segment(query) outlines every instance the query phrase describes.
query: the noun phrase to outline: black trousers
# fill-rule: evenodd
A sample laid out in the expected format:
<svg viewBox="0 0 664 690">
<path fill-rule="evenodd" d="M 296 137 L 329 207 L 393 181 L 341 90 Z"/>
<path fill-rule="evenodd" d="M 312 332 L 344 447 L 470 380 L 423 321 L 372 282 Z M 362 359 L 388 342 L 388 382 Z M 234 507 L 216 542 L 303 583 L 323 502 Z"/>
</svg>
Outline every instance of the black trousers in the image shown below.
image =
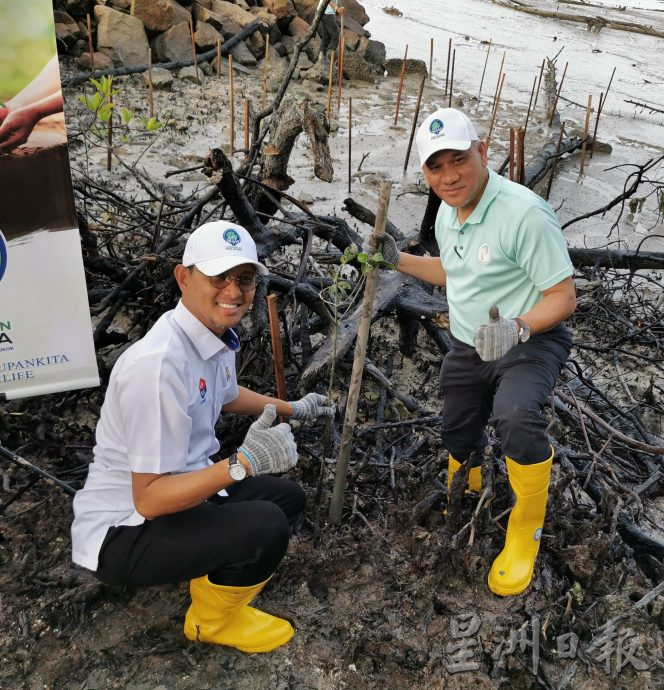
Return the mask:
<svg viewBox="0 0 664 690">
<path fill-rule="evenodd" d="M 550 444 L 542 411 L 571 350 L 571 337 L 566 327 L 561 325 L 548 332 L 532 336 L 527 342 L 518 344 L 503 357 L 492 362 L 483 362 L 474 348 L 454 338 L 454 347 L 444 358 L 441 372 L 444 403 L 441 434 L 444 445 L 459 462 L 465 461 L 473 451 L 478 452 L 478 465 L 487 441 L 485 427 L 490 421 L 501 441 L 503 453 L 520 464 L 532 464 L 546 461 L 550 456 Z"/>
<path fill-rule="evenodd" d="M 108 585 L 145 586 L 185 581 L 207 574 L 212 583 L 231 586 L 250 586 L 264 581 L 274 572 L 286 552 L 291 530 L 303 512 L 306 498 L 301 488 L 291 481 L 267 475 L 247 479 L 227 489 L 229 497 L 215 496 L 195 507 L 178 513 L 161 516 L 137 526 L 122 526 L 110 528 L 101 548 L 97 577 Z"/>
<path fill-rule="evenodd" d="M 324 14 L 321 18 L 318 27 L 318 32 L 321 38 L 321 45 L 320 49 L 323 55 L 330 49 L 337 50 L 337 45 L 339 38 L 339 29 L 336 20 L 336 16 L 331 14 Z"/>
</svg>

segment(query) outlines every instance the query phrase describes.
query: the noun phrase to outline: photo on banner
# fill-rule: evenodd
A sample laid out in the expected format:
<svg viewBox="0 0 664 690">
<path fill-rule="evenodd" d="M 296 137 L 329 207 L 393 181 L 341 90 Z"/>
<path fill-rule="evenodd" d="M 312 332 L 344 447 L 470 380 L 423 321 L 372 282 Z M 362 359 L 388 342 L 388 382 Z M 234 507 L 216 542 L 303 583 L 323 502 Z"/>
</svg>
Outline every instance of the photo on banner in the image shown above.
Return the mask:
<svg viewBox="0 0 664 690">
<path fill-rule="evenodd" d="M 69 162 L 52 4 L 50 0 L 32 0 L 29 4 L 0 0 L 0 44 L 3 58 L 0 62 L 0 210 L 0 399 L 11 399 L 95 386 L 99 383 Z"/>
</svg>

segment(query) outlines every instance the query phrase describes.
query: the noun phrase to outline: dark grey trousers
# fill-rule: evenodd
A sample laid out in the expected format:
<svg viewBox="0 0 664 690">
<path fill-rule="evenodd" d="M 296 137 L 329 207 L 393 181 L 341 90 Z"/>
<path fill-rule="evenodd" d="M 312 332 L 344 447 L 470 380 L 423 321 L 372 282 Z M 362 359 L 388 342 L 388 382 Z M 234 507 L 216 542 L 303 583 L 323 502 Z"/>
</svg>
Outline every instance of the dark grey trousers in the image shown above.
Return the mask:
<svg viewBox="0 0 664 690">
<path fill-rule="evenodd" d="M 326 15 L 324 14 L 321 19 L 318 26 L 318 32 L 321 38 L 321 51 L 324 56 L 329 49 L 337 50 L 337 45 L 339 38 L 339 29 L 337 24 L 335 15 Z"/>
</svg>

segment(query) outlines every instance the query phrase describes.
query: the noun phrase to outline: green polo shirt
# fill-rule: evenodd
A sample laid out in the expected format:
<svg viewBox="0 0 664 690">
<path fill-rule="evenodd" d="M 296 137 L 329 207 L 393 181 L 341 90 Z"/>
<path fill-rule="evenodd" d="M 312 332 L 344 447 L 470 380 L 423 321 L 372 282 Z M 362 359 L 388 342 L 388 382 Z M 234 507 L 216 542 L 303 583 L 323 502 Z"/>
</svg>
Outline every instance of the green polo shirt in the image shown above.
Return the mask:
<svg viewBox="0 0 664 690">
<path fill-rule="evenodd" d="M 476 327 L 489 322 L 488 312 L 492 305 L 497 305 L 502 316 L 512 318 L 527 312 L 541 299 L 541 293 L 574 273 L 559 222 L 551 206 L 529 189 L 506 179 L 489 169 L 489 179 L 481 199 L 469 218 L 461 226 L 455 209 L 442 202 L 436 218 L 435 233 L 440 250 L 441 261 L 447 277 L 446 288 L 452 335 L 471 346 Z"/>
</svg>

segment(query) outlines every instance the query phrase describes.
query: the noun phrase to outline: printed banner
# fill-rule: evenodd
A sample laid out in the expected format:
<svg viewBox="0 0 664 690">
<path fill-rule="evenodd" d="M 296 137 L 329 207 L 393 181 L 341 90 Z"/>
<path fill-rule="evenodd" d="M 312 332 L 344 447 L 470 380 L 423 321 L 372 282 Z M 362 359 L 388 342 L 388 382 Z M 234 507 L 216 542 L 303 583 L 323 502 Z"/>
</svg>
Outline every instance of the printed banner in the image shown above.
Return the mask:
<svg viewBox="0 0 664 690">
<path fill-rule="evenodd" d="M 3 58 L 0 62 L 0 399 L 10 399 L 99 385 L 81 250 L 67 149 L 62 97 L 51 0 L 33 0 L 29 3 L 0 0 L 0 42 Z"/>
</svg>

